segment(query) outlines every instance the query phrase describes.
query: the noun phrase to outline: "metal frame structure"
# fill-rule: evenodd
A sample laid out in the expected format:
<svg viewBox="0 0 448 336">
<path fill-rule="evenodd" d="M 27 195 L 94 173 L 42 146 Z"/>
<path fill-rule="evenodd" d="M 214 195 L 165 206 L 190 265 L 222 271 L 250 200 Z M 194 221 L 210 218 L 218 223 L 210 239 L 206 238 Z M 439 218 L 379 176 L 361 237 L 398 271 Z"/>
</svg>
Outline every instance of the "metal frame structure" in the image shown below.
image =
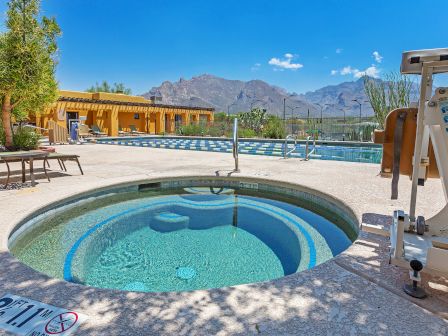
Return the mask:
<svg viewBox="0 0 448 336">
<path fill-rule="evenodd" d="M 414 223 L 416 219 L 415 214 L 416 210 L 417 190 L 418 184 L 423 185 L 425 176 L 429 142 L 429 130 L 424 123 L 424 113 L 427 102 L 431 99 L 433 85 L 433 75 L 435 74 L 448 72 L 448 48 L 443 49 L 436 49 L 413 51 L 403 53 L 402 59 L 401 70 L 401 74 L 416 74 L 421 76 L 419 103 L 417 118 L 417 126 L 413 162 L 412 183 L 410 207 L 409 213 L 410 221 Z"/>
<path fill-rule="evenodd" d="M 414 74 L 421 75 L 421 80 L 416 132 L 413 161 L 411 197 L 409 215 L 401 211 L 394 211 L 394 222 L 390 229 L 390 238 L 391 244 L 390 257 L 393 264 L 406 267 L 408 262 L 405 257 L 405 245 L 411 241 L 411 257 L 415 259 L 422 258 L 426 259 L 425 271 L 444 276 L 448 275 L 448 266 L 447 261 L 448 251 L 436 245 L 448 245 L 444 238 L 440 238 L 435 246 L 434 236 L 440 237 L 443 225 L 448 227 L 448 115 L 448 96 L 448 88 L 438 88 L 433 96 L 433 78 L 434 74 L 448 73 L 448 48 L 443 49 L 436 49 L 413 51 L 403 53 L 401 68 L 401 74 Z M 430 139 L 433 146 L 435 156 L 445 195 L 446 203 L 440 212 L 425 222 L 422 216 L 416 217 L 416 206 L 418 186 L 423 186 L 426 178 L 426 171 L 429 161 L 428 155 Z M 404 232 L 418 233 L 422 235 L 429 230 L 430 234 L 425 237 L 417 238 Z M 420 244 L 428 240 L 429 245 Z"/>
</svg>

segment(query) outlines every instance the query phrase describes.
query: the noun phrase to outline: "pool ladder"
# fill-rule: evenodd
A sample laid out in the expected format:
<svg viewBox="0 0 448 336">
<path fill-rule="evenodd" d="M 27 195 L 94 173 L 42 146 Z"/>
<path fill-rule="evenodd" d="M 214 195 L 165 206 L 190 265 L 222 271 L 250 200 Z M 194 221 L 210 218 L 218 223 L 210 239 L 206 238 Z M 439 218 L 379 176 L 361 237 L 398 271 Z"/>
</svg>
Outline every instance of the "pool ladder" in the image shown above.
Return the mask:
<svg viewBox="0 0 448 336">
<path fill-rule="evenodd" d="M 316 141 L 315 137 L 308 136 L 306 140 L 305 156 L 304 160 L 307 161 L 310 159 L 310 155 L 311 155 L 315 152 L 316 148 Z M 311 139 L 312 137 L 313 139 L 313 148 L 310 152 L 309 149 L 309 143 Z"/>
<path fill-rule="evenodd" d="M 297 137 L 293 135 L 287 135 L 285 138 L 285 140 L 283 148 L 284 159 L 285 159 L 297 150 Z M 293 140 L 294 146 L 292 149 L 288 150 L 288 145 L 290 140 Z"/>
<path fill-rule="evenodd" d="M 287 135 L 285 138 L 283 149 L 284 159 L 288 158 L 292 153 L 297 152 L 297 137 L 292 135 Z M 316 141 L 315 137 L 308 136 L 306 139 L 305 154 L 304 160 L 307 161 L 309 160 L 311 155 L 315 152 L 316 146 Z M 289 149 L 288 148 L 288 144 L 289 144 L 292 139 L 294 144 L 293 148 Z M 310 152 L 310 144 L 311 138 L 313 141 L 313 148 Z"/>
</svg>

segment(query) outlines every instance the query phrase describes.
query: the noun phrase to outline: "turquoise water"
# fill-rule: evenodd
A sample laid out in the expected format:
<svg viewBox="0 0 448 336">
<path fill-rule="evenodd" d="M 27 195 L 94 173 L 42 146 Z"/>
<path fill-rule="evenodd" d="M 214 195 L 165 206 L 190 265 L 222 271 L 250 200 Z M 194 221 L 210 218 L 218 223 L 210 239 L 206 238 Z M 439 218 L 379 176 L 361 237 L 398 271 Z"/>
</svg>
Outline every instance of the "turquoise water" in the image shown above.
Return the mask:
<svg viewBox="0 0 448 336">
<path fill-rule="evenodd" d="M 58 278 L 97 287 L 136 291 L 175 291 L 212 288 L 270 280 L 311 268 L 337 255 L 349 246 L 351 242 L 344 230 L 325 217 L 300 206 L 279 200 L 252 196 L 239 190 L 221 189 L 211 192 L 209 188 L 187 188 L 168 194 L 135 192 L 118 194 L 83 203 L 59 213 L 54 211 L 35 223 L 34 228 L 22 234 L 11 246 L 12 253 L 22 261 L 37 270 Z"/>
<path fill-rule="evenodd" d="M 168 137 L 143 137 L 121 138 L 111 138 L 95 139 L 99 143 L 106 144 L 131 146 L 184 150 L 223 152 L 232 153 L 232 141 L 224 139 L 190 138 L 172 138 Z M 310 159 L 330 160 L 356 162 L 373 163 L 380 163 L 382 156 L 382 146 L 371 144 L 360 143 L 360 145 L 341 145 L 323 144 L 314 146 L 310 144 L 310 151 L 315 150 L 309 155 Z M 283 157 L 285 148 L 284 142 L 262 141 L 240 139 L 238 153 L 246 154 L 276 156 Z M 295 145 L 296 150 L 287 157 L 295 158 L 305 158 L 306 146 L 303 142 Z M 290 151 L 295 144 L 289 143 L 286 151 Z"/>
</svg>

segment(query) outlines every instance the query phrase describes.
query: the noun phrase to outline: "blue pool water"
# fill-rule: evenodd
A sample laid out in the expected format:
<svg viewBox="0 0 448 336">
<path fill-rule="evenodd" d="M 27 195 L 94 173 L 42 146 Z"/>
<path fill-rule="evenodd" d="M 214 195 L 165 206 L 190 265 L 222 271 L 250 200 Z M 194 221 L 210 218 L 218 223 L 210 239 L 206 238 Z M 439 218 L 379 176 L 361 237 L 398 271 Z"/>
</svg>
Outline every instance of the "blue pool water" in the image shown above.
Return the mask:
<svg viewBox="0 0 448 336">
<path fill-rule="evenodd" d="M 344 251 L 351 243 L 342 223 L 336 224 L 326 217 L 298 205 L 260 195 L 254 196 L 249 192 L 227 188 L 214 189 L 199 187 L 192 187 L 168 192 L 134 192 L 120 193 L 85 202 L 60 212 L 54 211 L 39 219 L 32 228 L 19 236 L 11 246 L 12 253 L 28 265 L 49 275 L 71 281 L 97 287 L 136 291 L 173 291 L 212 288 L 270 280 L 311 268 Z"/>
<path fill-rule="evenodd" d="M 207 151 L 232 153 L 232 141 L 224 139 L 222 140 L 213 139 L 199 138 L 139 137 L 131 138 L 105 138 L 96 140 L 98 143 L 118 145 L 187 150 Z M 380 163 L 382 156 L 382 147 L 374 145 L 335 145 L 325 144 L 323 145 L 316 145 L 315 150 L 310 156 L 311 159 L 331 160 L 357 162 L 374 163 Z M 277 156 L 282 157 L 284 152 L 284 143 L 280 142 L 241 140 L 239 142 L 239 153 L 246 154 Z M 296 145 L 296 150 L 289 156 L 295 158 L 305 158 L 305 144 L 300 143 Z M 294 146 L 291 142 L 288 146 L 288 151 L 292 149 Z M 311 144 L 310 151 L 314 148 Z"/>
</svg>

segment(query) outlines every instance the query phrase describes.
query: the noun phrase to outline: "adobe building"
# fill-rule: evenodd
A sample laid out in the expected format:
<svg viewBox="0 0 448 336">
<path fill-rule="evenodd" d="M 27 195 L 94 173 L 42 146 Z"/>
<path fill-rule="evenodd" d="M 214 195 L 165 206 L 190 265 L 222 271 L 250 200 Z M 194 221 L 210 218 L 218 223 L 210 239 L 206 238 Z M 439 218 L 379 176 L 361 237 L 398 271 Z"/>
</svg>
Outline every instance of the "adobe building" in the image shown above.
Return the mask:
<svg viewBox="0 0 448 336">
<path fill-rule="evenodd" d="M 194 123 L 209 124 L 213 122 L 214 108 L 167 105 L 158 103 L 154 100 L 148 100 L 140 96 L 133 96 L 122 94 L 101 92 L 97 93 L 69 91 L 61 90 L 57 101 L 41 113 L 37 113 L 35 117 L 36 126 L 48 129 L 48 121 L 53 119 L 58 125 L 68 129 L 72 120 L 80 120 L 88 126 L 97 125 L 101 131 L 106 133 L 110 136 L 118 136 L 120 130 L 129 133 L 131 125 L 138 131 L 153 134 L 175 133 L 177 127 Z"/>
</svg>

